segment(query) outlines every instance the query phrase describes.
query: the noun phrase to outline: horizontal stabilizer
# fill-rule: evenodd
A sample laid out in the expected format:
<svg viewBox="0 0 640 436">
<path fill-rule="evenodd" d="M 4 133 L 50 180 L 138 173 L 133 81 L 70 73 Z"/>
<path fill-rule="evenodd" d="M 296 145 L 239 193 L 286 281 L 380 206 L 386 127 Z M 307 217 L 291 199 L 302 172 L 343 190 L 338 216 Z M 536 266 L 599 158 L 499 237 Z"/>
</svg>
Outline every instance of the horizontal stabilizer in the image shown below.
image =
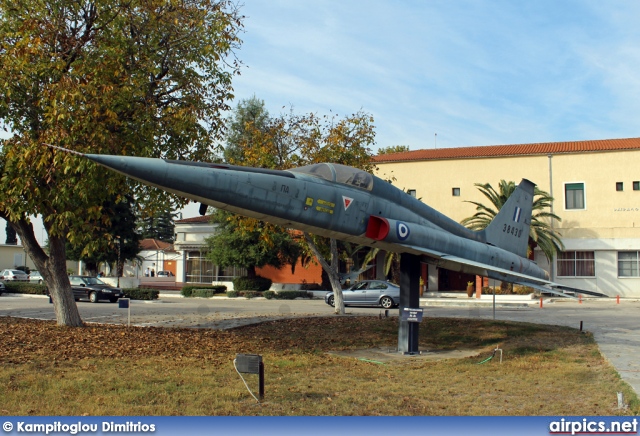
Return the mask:
<svg viewBox="0 0 640 436">
<path fill-rule="evenodd" d="M 567 294 L 562 291 L 557 290 L 543 286 L 538 285 L 533 283 L 525 282 L 517 282 L 516 284 L 524 286 L 533 288 L 545 293 L 548 293 L 564 297 L 576 299 L 575 295 L 569 294 Z"/>
<path fill-rule="evenodd" d="M 590 295 L 596 297 L 602 297 L 609 298 L 609 296 L 605 294 L 593 291 L 589 291 L 577 288 L 575 288 L 555 283 L 551 283 L 551 287 L 557 288 L 565 292 L 570 292 L 576 294 L 581 294 Z"/>
</svg>

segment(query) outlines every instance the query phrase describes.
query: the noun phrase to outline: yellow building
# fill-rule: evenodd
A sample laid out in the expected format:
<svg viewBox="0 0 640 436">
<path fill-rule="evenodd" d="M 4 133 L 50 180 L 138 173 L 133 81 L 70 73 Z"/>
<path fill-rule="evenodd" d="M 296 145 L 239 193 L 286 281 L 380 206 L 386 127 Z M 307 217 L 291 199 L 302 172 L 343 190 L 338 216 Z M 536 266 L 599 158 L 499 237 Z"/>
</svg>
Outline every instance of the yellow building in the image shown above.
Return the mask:
<svg viewBox="0 0 640 436">
<path fill-rule="evenodd" d="M 0 244 L 0 270 L 7 269 L 14 269 L 17 267 L 27 267 L 30 269 L 35 269 L 35 266 L 33 262 L 26 252 L 22 245 L 12 245 Z"/>
<path fill-rule="evenodd" d="M 535 250 L 534 259 L 538 264 L 549 271 L 553 281 L 571 286 L 605 293 L 611 296 L 640 297 L 640 168 L 636 159 L 640 160 L 640 138 L 621 139 L 421 150 L 377 156 L 375 160 L 379 177 L 392 180 L 395 185 L 457 221 L 473 215 L 476 207 L 468 201 L 476 201 L 490 206 L 489 200 L 475 187 L 474 183 L 490 183 L 496 190 L 501 179 L 518 183 L 523 177 L 528 179 L 555 198 L 552 212 L 563 220 L 552 223 L 562 238 L 566 250 L 549 263 L 540 250 Z M 437 274 L 430 269 L 429 290 L 439 289 Z"/>
</svg>

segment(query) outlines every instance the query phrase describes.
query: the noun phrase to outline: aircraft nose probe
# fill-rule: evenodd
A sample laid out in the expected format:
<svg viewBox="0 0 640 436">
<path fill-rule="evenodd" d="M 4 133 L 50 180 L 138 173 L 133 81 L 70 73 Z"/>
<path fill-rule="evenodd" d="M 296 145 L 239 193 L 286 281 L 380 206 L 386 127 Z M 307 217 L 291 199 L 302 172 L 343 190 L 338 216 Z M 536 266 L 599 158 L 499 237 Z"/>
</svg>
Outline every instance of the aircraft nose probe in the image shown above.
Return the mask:
<svg viewBox="0 0 640 436">
<path fill-rule="evenodd" d="M 47 143 L 43 143 L 43 145 L 44 145 L 51 148 L 61 150 L 65 152 L 85 157 L 85 155 L 84 153 L 69 149 L 58 146 L 52 145 Z"/>
</svg>

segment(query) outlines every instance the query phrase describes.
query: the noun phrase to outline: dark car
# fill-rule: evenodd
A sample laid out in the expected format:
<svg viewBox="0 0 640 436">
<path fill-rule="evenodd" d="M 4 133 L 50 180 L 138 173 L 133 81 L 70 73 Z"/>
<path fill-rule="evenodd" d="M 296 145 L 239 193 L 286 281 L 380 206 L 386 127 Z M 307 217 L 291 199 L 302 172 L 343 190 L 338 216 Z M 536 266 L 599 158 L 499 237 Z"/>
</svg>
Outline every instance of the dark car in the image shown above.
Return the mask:
<svg viewBox="0 0 640 436">
<path fill-rule="evenodd" d="M 156 275 L 158 277 L 172 277 L 175 275 L 170 271 L 158 271 Z"/>
<path fill-rule="evenodd" d="M 2 295 L 2 293 L 6 291 L 6 288 L 3 282 L 1 280 L 0 282 L 0 295 Z"/>
<path fill-rule="evenodd" d="M 357 283 L 348 289 L 342 290 L 343 299 L 345 306 L 349 305 L 360 306 L 380 306 L 386 309 L 397 306 L 400 300 L 400 287 L 392 283 L 380 280 L 366 280 Z M 333 307 L 335 304 L 334 292 L 330 292 L 325 295 L 325 302 Z"/>
<path fill-rule="evenodd" d="M 121 289 L 113 287 L 106 283 L 95 277 L 83 276 L 70 276 L 69 279 L 74 295 L 75 300 L 87 299 L 93 303 L 96 303 L 101 300 L 107 300 L 114 303 L 120 298 L 125 296 Z"/>
</svg>

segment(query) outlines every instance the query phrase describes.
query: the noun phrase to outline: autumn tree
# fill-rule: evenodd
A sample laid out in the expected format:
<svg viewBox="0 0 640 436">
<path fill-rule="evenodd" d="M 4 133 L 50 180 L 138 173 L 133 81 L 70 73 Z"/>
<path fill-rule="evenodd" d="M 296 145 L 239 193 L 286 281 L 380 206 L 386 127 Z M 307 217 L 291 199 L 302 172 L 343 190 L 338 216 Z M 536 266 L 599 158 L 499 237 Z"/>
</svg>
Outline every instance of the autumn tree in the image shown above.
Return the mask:
<svg viewBox="0 0 640 436">
<path fill-rule="evenodd" d="M 259 99 L 254 95 L 253 97 L 241 100 L 237 105 L 232 115 L 227 120 L 227 129 L 225 137 L 224 156 L 226 162 L 233 162 L 237 163 L 244 162 L 244 151 L 246 148 L 246 144 L 251 144 L 259 136 L 254 133 L 264 133 L 269 123 L 270 118 L 264 100 Z"/>
<path fill-rule="evenodd" d="M 245 268 L 249 278 L 256 278 L 256 268 L 268 265 L 279 268 L 288 263 L 295 264 L 300 254 L 300 248 L 288 231 L 279 226 L 218 210 L 212 216 L 212 222 L 217 225 L 215 233 L 205 240 L 207 248 L 207 258 L 217 265 L 225 267 L 235 266 Z M 253 165 L 247 162 L 249 158 L 247 151 L 251 148 L 258 148 L 258 144 L 264 137 L 269 125 L 270 118 L 263 101 L 253 96 L 238 103 L 232 115 L 228 117 L 224 153 L 225 161 L 238 165 L 261 166 L 252 161 Z"/>
<path fill-rule="evenodd" d="M 314 113 L 299 115 L 292 111 L 270 119 L 265 126 L 250 122 L 245 123 L 246 137 L 239 142 L 242 152 L 237 160 L 231 160 L 229 163 L 263 168 L 284 169 L 324 162 L 344 164 L 371 172 L 373 168 L 371 148 L 375 141 L 375 132 L 372 116 L 361 111 L 342 118 L 336 115 L 319 116 Z M 312 252 L 328 275 L 335 295 L 335 313 L 344 313 L 341 284 L 338 270 L 340 255 L 337 241 L 305 234 L 306 249 Z M 257 221 L 250 218 L 237 218 L 242 220 L 244 228 L 252 229 L 258 227 Z M 268 238 L 270 233 L 277 230 L 278 226 L 268 225 L 262 228 L 262 238 Z"/>
<path fill-rule="evenodd" d="M 394 145 L 396 146 L 392 146 L 382 147 L 378 149 L 378 155 L 392 154 L 395 153 L 406 152 L 410 151 L 410 150 L 408 145 Z"/>
<path fill-rule="evenodd" d="M 234 4 L 225 0 L 187 0 L 182 2 L 98 0 L 45 0 L 41 3 L 0 0 L 0 120 L 14 135 L 2 142 L 0 161 L 0 216 L 12 223 L 30 256 L 45 279 L 51 292 L 58 325 L 82 326 L 66 273 L 66 242 L 84 246 L 88 255 L 101 243 L 91 239 L 94 222 L 106 224 L 114 218 L 103 206 L 105 200 L 123 201 L 126 193 L 133 191 L 139 201 L 152 203 L 165 193 L 143 186 L 132 187 L 133 183 L 80 157 L 42 146 L 46 143 L 81 152 L 202 160 L 210 159 L 222 132 L 222 113 L 229 109 L 227 102 L 232 98 L 231 79 L 240 67 L 233 54 L 240 41 L 237 34 L 243 23 Z M 49 255 L 38 245 L 29 216 L 41 215 L 48 237 Z"/>
<path fill-rule="evenodd" d="M 279 269 L 288 264 L 294 266 L 300 256 L 300 248 L 291 234 L 286 229 L 278 228 L 264 222 L 246 219 L 240 219 L 235 215 L 222 210 L 217 210 L 212 216 L 211 222 L 218 225 L 213 235 L 205 239 L 207 250 L 207 258 L 217 265 L 224 267 L 239 267 L 247 269 L 247 277 L 253 279 L 257 277 L 256 269 L 268 265 Z M 265 227 L 270 228 L 269 232 L 265 232 Z M 246 223 L 250 228 L 242 228 Z"/>
</svg>

